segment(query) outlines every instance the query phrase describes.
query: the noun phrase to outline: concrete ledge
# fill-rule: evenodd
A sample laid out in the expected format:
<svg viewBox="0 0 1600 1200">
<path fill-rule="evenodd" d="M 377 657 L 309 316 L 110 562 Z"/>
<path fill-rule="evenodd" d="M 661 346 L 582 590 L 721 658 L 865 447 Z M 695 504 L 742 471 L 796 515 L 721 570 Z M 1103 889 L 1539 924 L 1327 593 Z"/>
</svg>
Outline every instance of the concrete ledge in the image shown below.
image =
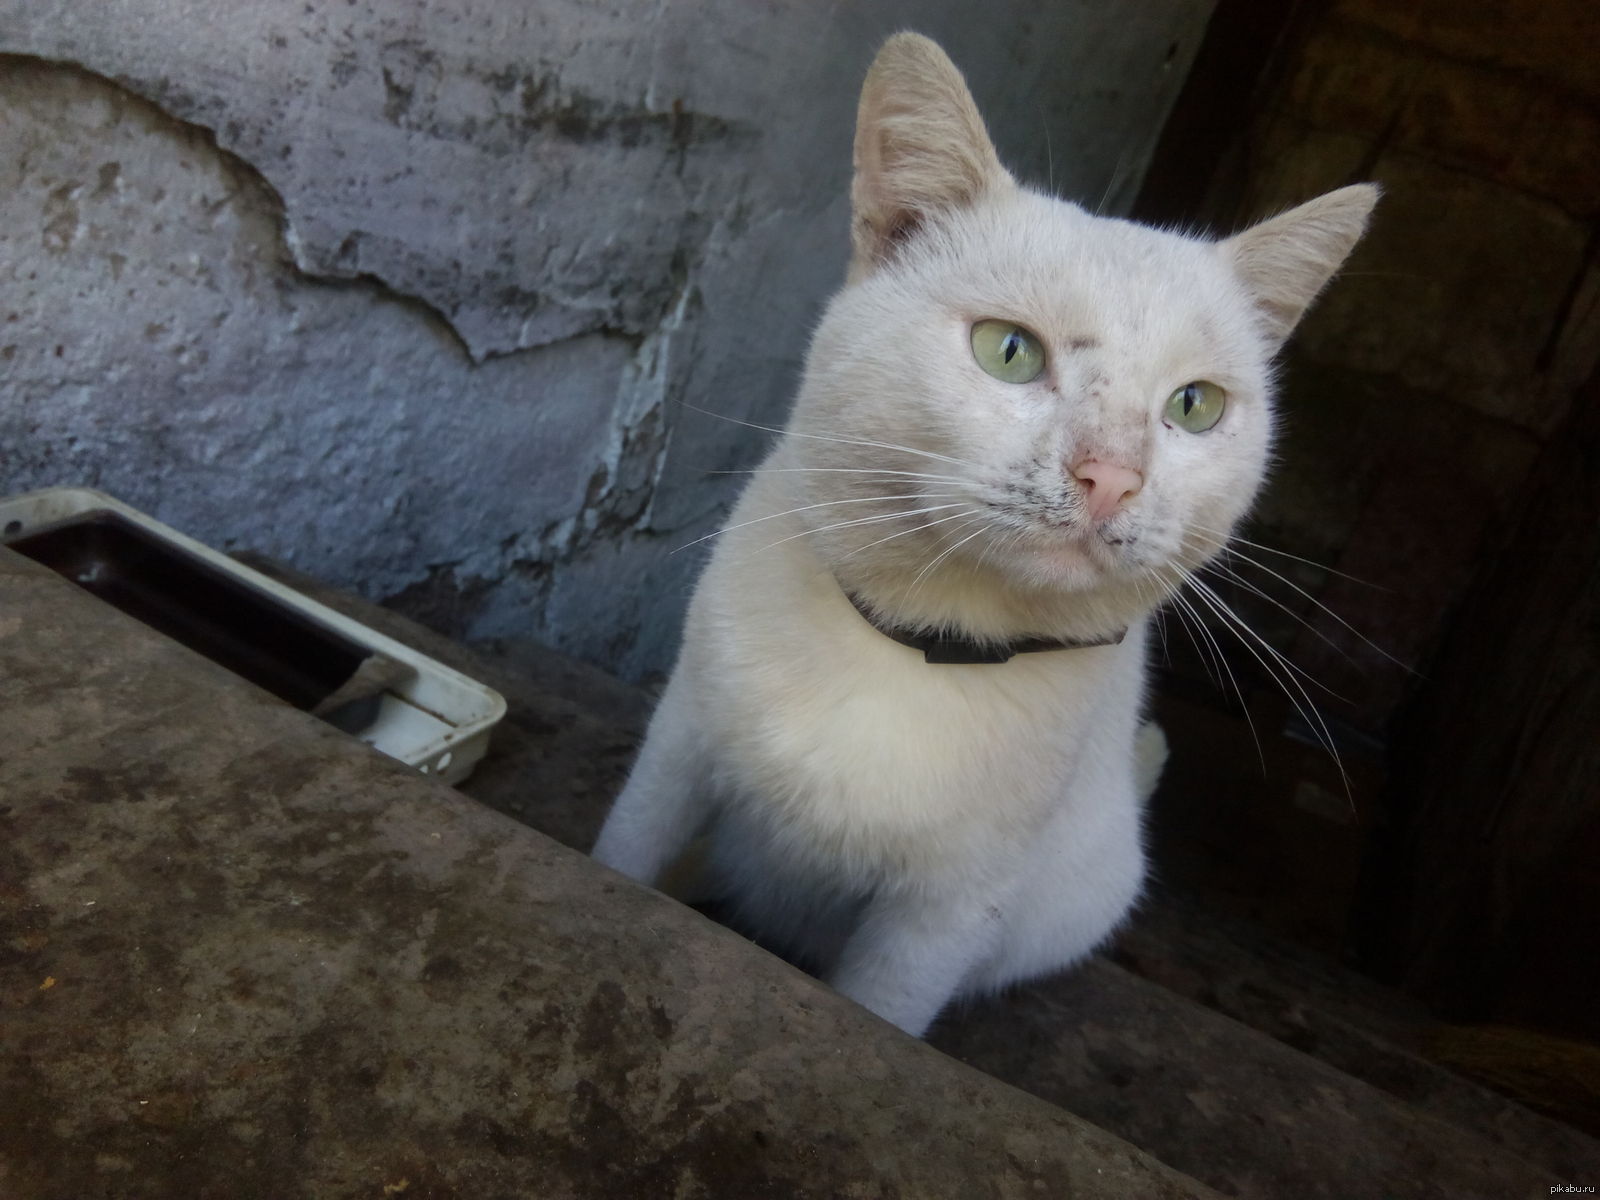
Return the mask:
<svg viewBox="0 0 1600 1200">
<path fill-rule="evenodd" d="M 3 549 L 0 553 L 0 1022 L 0 1192 L 9 1197 L 319 1196 L 1206 1196 L 1212 1193 L 1093 1126 L 937 1054 L 689 911 L 288 708 Z"/>
<path fill-rule="evenodd" d="M 1545 1194 L 1550 1183 L 1590 1177 L 1600 1160 L 1595 1144 L 1576 1131 L 1546 1121 L 1405 1052 L 1412 1013 L 1396 993 L 1338 970 L 1309 952 L 1276 951 L 1257 962 L 1267 943 L 1260 931 L 1198 909 L 1179 920 L 1179 901 L 1152 896 L 1112 950 L 1134 974 L 1102 959 L 944 1015 L 930 1037 L 931 1045 L 1092 1122 L 1227 1194 L 1270 1200 L 1283 1196 L 1342 1198 L 1379 1193 L 1457 1198 Z M 255 566 L 501 689 L 511 703 L 509 722 L 465 792 L 578 849 L 591 845 L 610 796 L 618 791 L 649 712 L 643 692 L 531 641 L 458 646 L 403 617 L 248 555 Z M 1294 1033 L 1300 1020 L 1328 1035 L 1356 1011 L 1377 1025 L 1371 1036 L 1304 1042 Z"/>
</svg>

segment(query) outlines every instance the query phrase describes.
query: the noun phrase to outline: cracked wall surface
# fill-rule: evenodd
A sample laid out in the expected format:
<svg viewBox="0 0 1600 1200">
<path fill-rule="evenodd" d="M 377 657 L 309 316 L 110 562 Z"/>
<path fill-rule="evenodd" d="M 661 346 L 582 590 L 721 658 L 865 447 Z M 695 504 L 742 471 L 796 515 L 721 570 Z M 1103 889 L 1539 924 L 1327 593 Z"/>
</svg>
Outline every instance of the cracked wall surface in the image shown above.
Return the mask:
<svg viewBox="0 0 1600 1200">
<path fill-rule="evenodd" d="M 1005 157 L 1022 175 L 1116 212 L 1130 197 L 1210 11 L 1209 0 L 1036 5 L 1000 0 L 981 13 L 953 0 L 774 6 L 731 1 L 640 4 L 225 0 L 201 10 L 148 0 L 88 6 L 42 0 L 0 0 L 0 492 L 76 482 L 97 485 L 218 546 L 249 545 L 404 609 L 457 636 L 535 635 L 633 678 L 666 668 L 700 552 L 671 553 L 715 526 L 751 467 L 766 435 L 695 410 L 761 423 L 781 423 L 814 317 L 843 274 L 851 123 L 860 75 L 884 35 L 911 26 L 943 40 L 968 75 Z"/>
</svg>

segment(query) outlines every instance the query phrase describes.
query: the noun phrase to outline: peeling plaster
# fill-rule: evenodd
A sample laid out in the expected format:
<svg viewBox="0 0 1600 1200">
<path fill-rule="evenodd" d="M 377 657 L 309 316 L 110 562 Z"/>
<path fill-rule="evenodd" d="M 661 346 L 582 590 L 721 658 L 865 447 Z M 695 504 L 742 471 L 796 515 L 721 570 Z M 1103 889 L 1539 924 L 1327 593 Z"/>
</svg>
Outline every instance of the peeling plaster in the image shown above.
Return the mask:
<svg viewBox="0 0 1600 1200">
<path fill-rule="evenodd" d="M 246 544 L 295 562 L 326 578 L 397 596 L 446 571 L 480 593 L 505 567 L 473 571 L 472 540 L 458 536 L 493 518 L 505 546 L 515 546 L 537 513 L 602 511 L 611 489 L 592 487 L 591 460 L 620 471 L 629 425 L 641 421 L 637 361 L 659 362 L 661 338 L 587 333 L 475 366 L 445 319 L 423 300 L 397 293 L 374 278 L 325 280 L 296 268 L 288 253 L 279 198 L 253 168 L 216 147 L 209 130 L 183 123 L 83 70 L 10 55 L 0 59 L 5 124 L 17 154 L 0 171 L 8 204 L 24 211 L 29 195 L 43 193 L 36 236 L 50 269 L 30 268 L 29 222 L 20 210 L 0 234 L 5 264 L 5 402 L 0 414 L 7 491 L 71 480 L 103 487 L 221 545 Z M 586 420 L 566 420 L 535 397 L 553 385 L 570 389 L 574 366 L 589 388 Z M 526 444 L 518 458 L 481 477 L 473 462 L 508 435 Z M 535 506 L 517 503 L 518 474 L 542 464 Z M 396 517 L 407 525 L 400 547 L 424 560 L 421 572 L 386 549 Z M 219 490 L 258 501 L 220 520 L 212 501 Z M 580 527 L 568 517 L 569 532 L 537 550 L 546 559 L 569 549 Z M 427 520 L 423 492 L 454 498 L 442 520 Z M 127 255 L 126 230 L 144 224 L 143 254 Z M 453 393 L 476 411 L 450 415 L 437 402 Z M 94 169 L 94 187 L 74 177 L 99 155 L 114 155 Z M 353 550 L 339 529 L 367 538 Z"/>
</svg>

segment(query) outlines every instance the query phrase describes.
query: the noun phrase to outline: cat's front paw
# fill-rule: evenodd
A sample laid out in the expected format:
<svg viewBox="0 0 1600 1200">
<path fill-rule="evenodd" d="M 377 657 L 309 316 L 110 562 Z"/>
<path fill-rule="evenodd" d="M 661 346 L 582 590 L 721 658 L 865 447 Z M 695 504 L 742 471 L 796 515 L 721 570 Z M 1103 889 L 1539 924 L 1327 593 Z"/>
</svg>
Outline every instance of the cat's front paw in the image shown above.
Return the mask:
<svg viewBox="0 0 1600 1200">
<path fill-rule="evenodd" d="M 1134 749 L 1134 775 L 1136 792 L 1141 803 L 1148 801 L 1158 784 L 1169 753 L 1167 740 L 1160 726 L 1153 720 L 1146 720 L 1141 724 L 1135 738 Z"/>
</svg>

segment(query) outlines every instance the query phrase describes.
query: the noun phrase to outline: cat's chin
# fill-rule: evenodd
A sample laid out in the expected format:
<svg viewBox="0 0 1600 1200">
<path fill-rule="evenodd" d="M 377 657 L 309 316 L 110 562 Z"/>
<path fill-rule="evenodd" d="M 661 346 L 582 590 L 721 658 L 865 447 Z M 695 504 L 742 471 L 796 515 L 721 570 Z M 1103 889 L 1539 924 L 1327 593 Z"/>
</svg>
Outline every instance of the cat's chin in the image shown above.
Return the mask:
<svg viewBox="0 0 1600 1200">
<path fill-rule="evenodd" d="M 1052 590 L 1087 591 L 1103 587 L 1112 579 L 1113 567 L 1106 552 L 1085 542 L 1073 539 L 1050 539 L 1037 542 L 1017 555 L 1015 565 L 1037 585 Z"/>
</svg>

